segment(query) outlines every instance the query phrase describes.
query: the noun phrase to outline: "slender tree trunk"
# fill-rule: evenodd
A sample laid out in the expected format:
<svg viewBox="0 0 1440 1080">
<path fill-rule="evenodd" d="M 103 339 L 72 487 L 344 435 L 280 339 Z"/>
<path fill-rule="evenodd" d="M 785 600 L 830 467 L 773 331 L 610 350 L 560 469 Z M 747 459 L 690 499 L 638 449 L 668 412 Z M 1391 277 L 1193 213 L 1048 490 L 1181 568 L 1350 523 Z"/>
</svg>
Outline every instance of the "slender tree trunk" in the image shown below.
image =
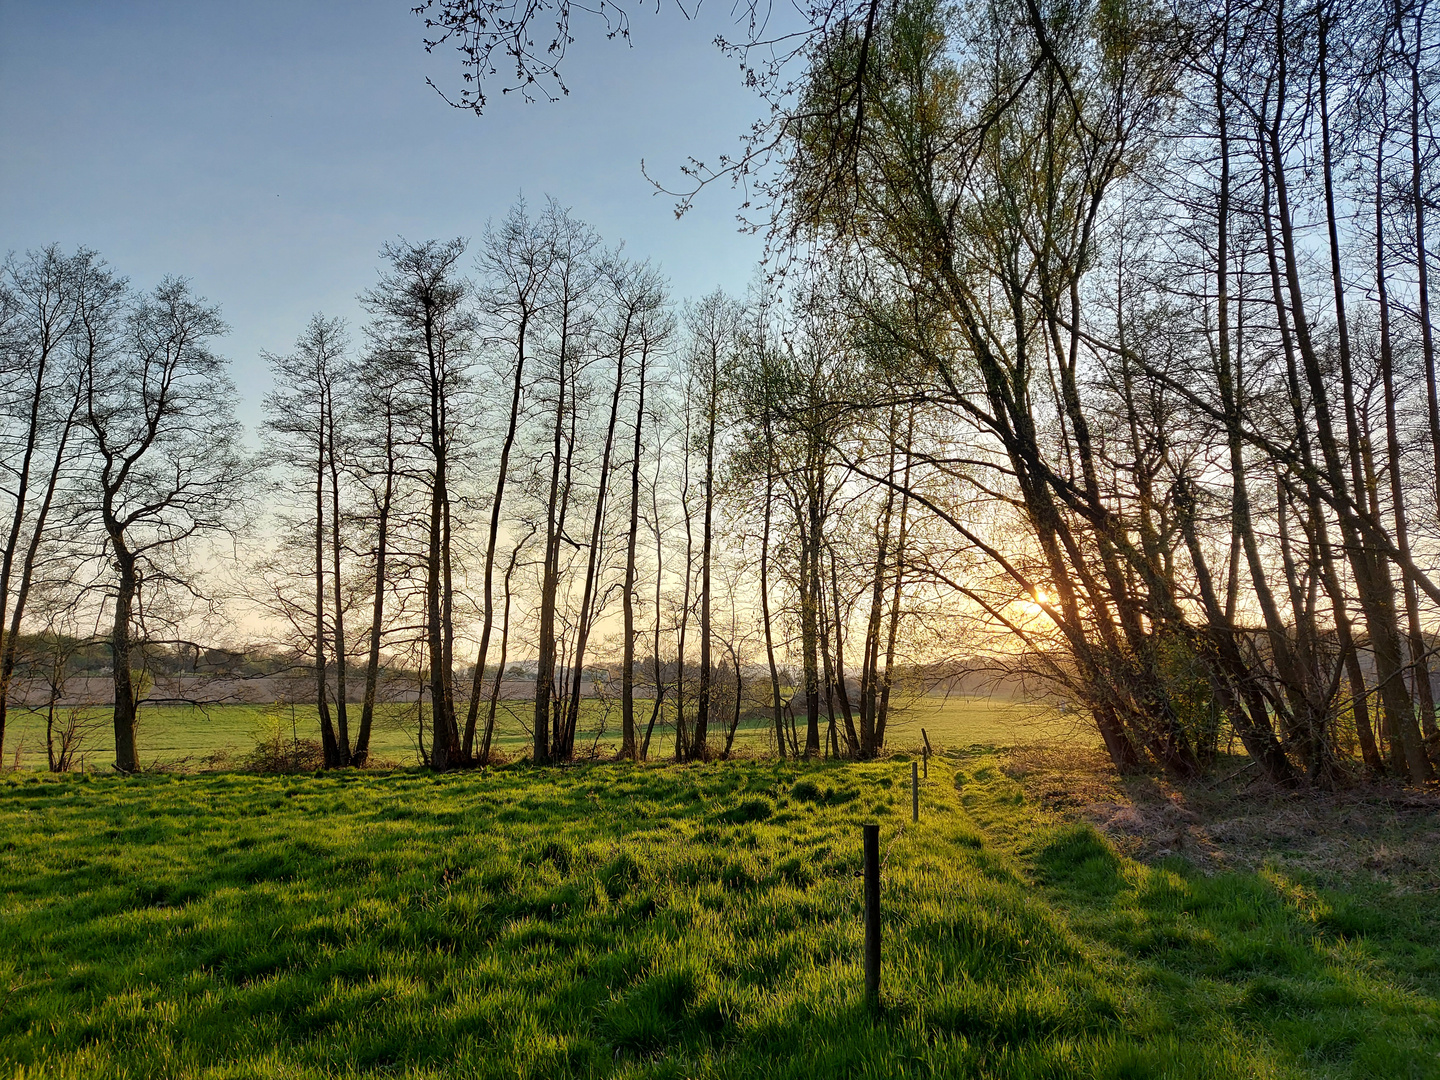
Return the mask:
<svg viewBox="0 0 1440 1080">
<path fill-rule="evenodd" d="M 1317 438 L 1322 452 L 1326 479 L 1336 496 L 1340 525 L 1375 657 L 1378 684 L 1389 727 L 1399 736 L 1411 779 L 1418 784 L 1433 775 L 1413 712 L 1413 702 L 1401 676 L 1403 666 L 1393 584 L 1389 575 L 1389 562 L 1362 542 L 1353 514 L 1353 502 L 1344 498 L 1345 483 L 1330 416 L 1324 376 L 1313 346 L 1305 314 L 1280 136 L 1280 120 L 1284 107 L 1284 50 L 1282 46 L 1277 110 L 1268 134 L 1275 199 L 1274 209 L 1284 255 L 1284 276 L 1290 300 L 1289 322 L 1310 390 Z M 1277 13 L 1277 35 L 1284 41 L 1283 5 Z M 1283 336 L 1288 336 L 1284 308 L 1277 310 Z M 1271 211 L 1268 202 L 1264 209 L 1268 230 Z"/>
<path fill-rule="evenodd" d="M 1434 140 L 1433 130 L 1422 135 L 1420 117 L 1423 103 L 1421 76 L 1424 48 L 1423 25 L 1429 0 L 1421 0 L 1412 7 L 1415 24 L 1415 53 L 1410 65 L 1411 99 L 1410 121 L 1411 177 L 1411 203 L 1413 212 L 1418 314 L 1427 390 L 1427 415 L 1431 445 L 1436 497 L 1440 502 L 1440 394 L 1437 390 L 1436 353 L 1429 292 L 1426 205 L 1423 186 L 1422 147 L 1424 139 Z M 1430 748 L 1431 761 L 1440 766 L 1440 730 L 1437 726 L 1434 698 L 1430 682 L 1427 653 L 1420 627 L 1414 575 L 1407 566 L 1405 584 L 1411 653 L 1421 714 L 1422 733 Z M 1408 548 L 1403 550 L 1408 564 Z"/>
<path fill-rule="evenodd" d="M 836 693 L 839 700 L 847 738 L 847 754 L 858 757 L 861 744 L 855 728 L 853 715 L 846 682 L 843 645 L 845 633 L 834 551 L 828 546 L 834 617 L 834 636 L 833 647 Z"/>
<path fill-rule="evenodd" d="M 803 672 L 807 719 L 805 755 L 808 760 L 821 753 L 819 722 L 820 697 L 818 603 L 818 590 L 814 571 L 815 549 L 818 543 L 814 525 L 814 515 L 807 505 L 801 508 L 801 513 L 810 519 L 801 525 L 799 570 Z"/>
<path fill-rule="evenodd" d="M 34 570 L 54 499 L 59 489 L 60 474 L 66 459 L 66 451 L 80 405 L 77 385 L 77 395 L 63 425 L 47 479 L 41 503 L 36 513 L 31 535 L 20 562 L 20 576 L 9 615 L 9 629 L 4 635 L 3 649 L 0 653 L 0 761 L 3 761 L 4 734 L 8 711 L 8 699 L 17 662 L 20 631 L 32 584 Z M 3 589 L 7 595 L 13 566 L 14 532 L 6 550 Z M 22 468 L 22 487 L 26 487 L 30 468 L 30 450 L 27 445 L 27 459 Z M 4 615 L 6 600 L 0 593 L 0 620 Z M 26 495 L 17 490 L 17 512 Z M 16 532 L 21 524 L 17 519 Z"/>
<path fill-rule="evenodd" d="M 489 700 L 486 722 L 483 732 L 481 750 L 478 760 L 482 765 L 489 764 L 499 698 L 504 677 L 508 651 L 508 635 L 512 597 L 512 578 L 521 549 L 532 534 L 533 530 L 513 548 L 503 579 L 504 598 L 499 659 Z"/>
<path fill-rule="evenodd" d="M 600 550 L 602 545 L 615 432 L 618 420 L 620 399 L 625 375 L 625 362 L 632 317 L 628 315 L 617 346 L 615 380 L 602 455 L 587 561 L 585 582 L 577 629 L 569 720 L 571 746 L 579 715 L 585 656 L 591 627 L 592 609 L 596 594 Z M 628 613 L 632 601 L 627 579 L 623 600 Z M 633 614 L 628 614 L 625 621 L 627 635 L 633 627 Z M 631 747 L 633 752 L 633 709 L 631 714 Z M 622 671 L 622 686 L 629 675 Z M 626 649 L 631 649 L 630 640 L 627 636 Z M 636 443 L 638 447 L 639 434 L 637 424 Z M 632 469 L 632 484 L 637 474 Z M 629 550 L 633 555 L 633 542 Z M 632 519 L 634 510 L 632 499 Z"/>
<path fill-rule="evenodd" d="M 905 463 L 902 479 L 897 541 L 892 562 L 894 576 L 889 606 L 884 667 L 880 680 L 880 691 L 875 720 L 875 744 L 877 752 L 883 749 L 893 683 L 893 668 L 896 650 L 908 538 L 910 489 L 913 459 L 914 416 L 913 407 L 908 417 L 905 447 Z"/>
<path fill-rule="evenodd" d="M 507 428 L 502 445 L 488 531 L 483 576 L 483 617 L 481 635 L 467 713 L 463 747 L 463 752 L 467 760 L 471 755 L 488 652 L 494 619 L 493 578 L 496 548 L 511 454 L 517 430 L 525 364 L 525 347 L 528 328 L 528 311 L 521 316 L 517 334 L 516 360 Z"/>
<path fill-rule="evenodd" d="M 777 752 L 781 759 L 786 758 L 785 731 L 782 711 L 781 694 L 774 644 L 769 592 L 769 571 L 771 516 L 773 496 L 773 464 L 767 451 L 767 470 L 762 527 L 760 565 L 760 600 L 767 661 L 770 679 Z"/>
<path fill-rule="evenodd" d="M 539 660 L 537 668 L 533 738 L 533 760 L 536 765 L 549 764 L 551 760 L 550 735 L 550 707 L 555 675 L 555 629 L 559 534 L 557 515 L 561 469 L 561 445 L 564 433 L 566 336 L 562 330 L 557 387 L 556 407 L 551 451 L 552 455 L 546 523 L 546 536 L 541 588 L 541 607 L 539 625 Z"/>
<path fill-rule="evenodd" d="M 711 626 L 714 483 L 715 475 L 715 444 L 718 404 L 718 358 L 713 357 L 708 379 L 706 408 L 707 419 L 702 530 L 700 618 L 700 680 L 698 692 L 696 725 L 690 749 L 690 758 L 703 759 L 707 751 L 712 675 L 712 635 Z"/>
<path fill-rule="evenodd" d="M 317 437 L 315 483 L 314 580 L 315 615 L 314 638 L 317 705 L 321 731 L 323 759 L 327 769 L 341 766 L 340 752 L 330 713 L 326 653 L 326 639 L 324 617 L 326 607 L 325 592 L 325 507 L 324 492 L 326 429 L 325 417 L 322 411 L 319 416 L 320 429 Z"/>
<path fill-rule="evenodd" d="M 728 727 L 725 745 L 722 757 L 728 759 L 732 751 L 734 741 L 741 718 L 743 699 L 743 677 L 738 654 L 732 647 L 731 653 L 735 676 L 735 699 L 731 722 Z"/>
<path fill-rule="evenodd" d="M 368 761 L 370 739 L 377 695 L 384 616 L 390 515 L 392 506 L 396 470 L 393 415 L 387 412 L 385 441 L 386 467 L 384 490 L 378 510 L 373 604 L 360 726 L 352 758 L 355 765 L 362 766 Z"/>
<path fill-rule="evenodd" d="M 887 485 L 885 507 L 877 533 L 876 556 L 872 577 L 871 604 L 866 627 L 860 698 L 860 753 L 862 758 L 872 759 L 878 751 L 876 733 L 879 679 L 879 650 L 884 601 L 886 564 L 895 499 L 895 487 Z M 895 465 L 896 414 L 892 407 L 890 418 L 890 446 L 887 479 L 893 476 Z"/>
<path fill-rule="evenodd" d="M 442 560 L 445 508 L 444 452 L 437 446 L 434 450 L 434 471 L 429 518 L 429 535 L 426 565 L 427 645 L 429 651 L 432 734 L 431 763 L 435 771 L 444 772 L 459 758 L 458 740 L 454 738 L 454 723 L 447 709 L 449 698 L 445 668 L 444 617 L 442 589 L 443 568 Z"/>
<path fill-rule="evenodd" d="M 651 497 L 656 556 L 653 645 L 654 696 L 650 715 L 639 751 L 640 760 L 646 760 L 654 727 L 660 714 L 665 693 L 661 656 L 662 635 L 663 561 L 663 535 L 660 524 L 660 512 L 658 502 L 659 483 L 663 465 L 663 455 L 656 453 L 656 472 L 651 488 Z"/>
<path fill-rule="evenodd" d="M 1334 190 L 1329 100 L 1328 38 L 1331 14 L 1322 8 L 1320 16 L 1319 94 L 1322 137 L 1322 171 L 1337 332 L 1342 375 L 1341 379 L 1352 484 L 1356 500 L 1363 504 L 1367 496 L 1363 467 L 1369 451 L 1368 432 L 1363 431 L 1358 419 L 1354 389 L 1355 381 L 1344 289 Z M 1378 750 L 1375 746 L 1369 716 L 1368 697 L 1350 620 L 1342 602 L 1337 599 L 1335 606 L 1338 633 L 1340 637 L 1362 756 L 1373 770 L 1379 765 Z"/>
<path fill-rule="evenodd" d="M 637 373 L 637 399 L 631 455 L 630 484 L 630 512 L 627 535 L 626 566 L 623 593 L 622 720 L 622 737 L 621 758 L 634 761 L 637 756 L 636 729 L 634 711 L 635 662 L 635 601 L 639 515 L 640 469 L 642 454 L 642 433 L 645 403 L 647 356 L 648 349 L 642 346 Z M 657 679 L 656 693 L 658 698 L 659 688 Z"/>
<path fill-rule="evenodd" d="M 1410 192 L 1414 234 L 1418 314 L 1427 391 L 1427 415 L 1431 443 L 1436 502 L 1440 502 L 1440 393 L 1437 389 L 1436 359 L 1429 299 L 1426 207 L 1422 152 L 1428 139 L 1433 139 L 1433 132 L 1422 131 L 1422 76 L 1424 48 L 1423 21 L 1429 3 L 1422 0 L 1411 7 L 1414 19 L 1414 54 L 1406 56 L 1410 72 L 1410 129 L 1411 173 Z"/>
<path fill-rule="evenodd" d="M 836 757 L 840 756 L 836 736 L 836 723 L 833 661 L 829 604 L 826 598 L 827 591 L 821 566 L 824 556 L 823 543 L 817 540 L 812 543 L 811 550 L 812 563 L 810 568 L 812 593 L 817 616 L 818 644 L 825 704 L 827 752 Z"/>
<path fill-rule="evenodd" d="M 557 641 L 556 662 L 552 707 L 554 711 L 552 730 L 551 755 L 554 761 L 568 761 L 573 757 L 574 743 L 578 716 L 567 708 L 568 696 L 563 672 L 570 671 L 577 680 L 581 676 L 569 653 L 570 642 L 562 628 Z M 569 542 L 567 524 L 571 495 L 574 490 L 574 462 L 578 439 L 578 387 L 572 387 L 568 434 L 565 443 L 564 469 L 557 520 L 557 538 Z M 559 618 L 560 549 L 558 543 L 555 558 L 556 614 Z M 583 623 L 588 617 L 588 613 L 583 607 L 578 618 Z"/>
<path fill-rule="evenodd" d="M 341 561 L 342 546 L 341 539 L 338 451 L 336 433 L 336 413 L 332 387 L 325 387 L 322 405 L 327 429 L 327 454 L 331 493 L 331 556 L 334 591 L 334 630 L 333 634 L 336 675 L 336 736 L 338 765 L 345 766 L 351 765 L 352 753 L 348 722 L 346 642 L 344 626 L 344 596 Z"/>
<path fill-rule="evenodd" d="M 47 321 L 45 339 L 42 343 L 33 373 L 34 388 L 30 397 L 24 449 L 16 482 L 13 518 L 0 561 L 0 628 L 4 625 L 14 568 L 14 563 L 28 508 L 30 477 L 42 427 L 40 412 L 44 397 L 46 371 L 52 346 Z M 12 662 L 0 678 L 0 754 L 3 750 Z M 15 652 L 21 612 L 18 603 L 11 622 L 17 629 L 11 631 L 3 646 L 7 659 Z M 33 535 L 38 538 L 40 531 L 38 527 Z"/>
<path fill-rule="evenodd" d="M 1396 543 L 1407 563 L 1410 557 L 1409 531 L 1404 494 L 1397 403 L 1398 392 L 1395 385 L 1388 275 L 1385 263 L 1385 228 L 1383 208 L 1383 137 L 1377 148 L 1375 224 L 1376 230 L 1376 290 L 1379 318 L 1380 342 L 1379 351 L 1385 419 L 1387 470 L 1389 474 Z M 1423 715 L 1428 711 L 1433 725 L 1434 704 L 1430 686 L 1424 635 L 1419 619 L 1418 600 L 1413 576 L 1407 567 L 1402 567 L 1410 654 L 1415 667 L 1415 684 Z M 1368 767 L 1379 772 L 1381 764 L 1373 736 L 1368 730 L 1362 737 L 1362 752 Z"/>
<path fill-rule="evenodd" d="M 684 453 L 682 469 L 681 510 L 686 532 L 685 569 L 680 620 L 677 635 L 676 709 L 675 761 L 686 761 L 689 751 L 685 722 L 685 649 L 694 573 L 693 556 L 694 544 L 691 509 L 689 500 L 690 482 L 690 429 L 687 415 Z"/>
</svg>

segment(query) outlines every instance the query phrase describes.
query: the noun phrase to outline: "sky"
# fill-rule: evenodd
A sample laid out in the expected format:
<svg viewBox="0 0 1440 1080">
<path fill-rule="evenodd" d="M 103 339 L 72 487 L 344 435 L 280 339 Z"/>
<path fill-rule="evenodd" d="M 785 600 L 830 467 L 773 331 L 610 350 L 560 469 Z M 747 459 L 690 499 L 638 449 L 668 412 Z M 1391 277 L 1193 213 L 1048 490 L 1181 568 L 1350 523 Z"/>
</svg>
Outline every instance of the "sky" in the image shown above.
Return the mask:
<svg viewBox="0 0 1440 1080">
<path fill-rule="evenodd" d="M 579 32 L 564 69 L 570 97 L 533 104 L 495 94 L 483 118 L 447 106 L 425 80 L 454 83 L 460 67 L 446 56 L 427 57 L 410 0 L 244 0 L 240 3 L 146 0 L 0 0 L 0 253 L 55 243 L 93 248 L 138 287 L 151 287 L 168 273 L 188 277 L 198 293 L 219 304 L 232 330 L 219 348 L 231 360 L 241 399 L 241 421 L 253 431 L 269 381 L 261 353 L 287 351 L 312 313 L 344 316 L 356 328 L 364 317 L 354 297 L 376 277 L 380 245 L 389 240 L 480 236 L 522 193 L 533 206 L 552 195 L 632 256 L 657 261 L 682 299 L 720 287 L 740 293 L 751 279 L 763 244 L 736 227 L 739 194 L 724 185 L 705 191 L 689 213 L 677 221 L 672 198 L 657 194 L 640 170 L 677 184 L 687 156 L 709 161 L 737 148 L 759 105 L 712 39 L 729 28 L 724 8 L 703 9 L 690 21 L 672 6 L 633 13 L 632 46 Z"/>
</svg>

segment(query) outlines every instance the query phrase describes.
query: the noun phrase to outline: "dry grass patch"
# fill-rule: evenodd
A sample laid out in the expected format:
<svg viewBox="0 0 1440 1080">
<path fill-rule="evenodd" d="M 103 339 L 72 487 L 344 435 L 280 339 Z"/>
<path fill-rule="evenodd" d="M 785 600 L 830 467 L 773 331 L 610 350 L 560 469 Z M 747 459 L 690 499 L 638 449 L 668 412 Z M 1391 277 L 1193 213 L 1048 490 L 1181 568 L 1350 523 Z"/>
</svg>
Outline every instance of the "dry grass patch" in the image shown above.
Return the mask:
<svg viewBox="0 0 1440 1080">
<path fill-rule="evenodd" d="M 1220 765 L 1220 779 L 1181 785 L 1162 778 L 1118 776 L 1102 750 L 1044 744 L 1015 747 L 1003 753 L 1003 770 L 1024 788 L 1027 799 L 1066 820 L 1092 823 L 1125 855 L 1147 861 L 1180 855 L 1204 871 L 1256 871 L 1268 866 L 1313 875 L 1326 882 L 1372 881 L 1400 892 L 1440 893 L 1440 795 L 1366 783 L 1341 792 L 1286 791 L 1257 778 L 1240 758 Z"/>
</svg>

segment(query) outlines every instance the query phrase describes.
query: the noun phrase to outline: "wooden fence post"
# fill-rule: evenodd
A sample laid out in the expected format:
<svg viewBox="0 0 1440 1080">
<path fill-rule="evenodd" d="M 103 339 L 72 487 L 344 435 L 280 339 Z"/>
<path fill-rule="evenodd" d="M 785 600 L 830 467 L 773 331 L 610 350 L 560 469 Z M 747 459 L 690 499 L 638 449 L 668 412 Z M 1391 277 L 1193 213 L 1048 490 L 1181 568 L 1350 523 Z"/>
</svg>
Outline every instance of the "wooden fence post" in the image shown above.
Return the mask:
<svg viewBox="0 0 1440 1080">
<path fill-rule="evenodd" d="M 912 760 L 912 823 L 918 823 L 919 819 L 919 767 L 918 763 Z"/>
<path fill-rule="evenodd" d="M 863 824 L 864 851 L 865 950 L 865 993 L 867 1004 L 872 1008 L 878 1007 L 880 992 L 881 938 L 879 828 L 878 824 Z"/>
</svg>

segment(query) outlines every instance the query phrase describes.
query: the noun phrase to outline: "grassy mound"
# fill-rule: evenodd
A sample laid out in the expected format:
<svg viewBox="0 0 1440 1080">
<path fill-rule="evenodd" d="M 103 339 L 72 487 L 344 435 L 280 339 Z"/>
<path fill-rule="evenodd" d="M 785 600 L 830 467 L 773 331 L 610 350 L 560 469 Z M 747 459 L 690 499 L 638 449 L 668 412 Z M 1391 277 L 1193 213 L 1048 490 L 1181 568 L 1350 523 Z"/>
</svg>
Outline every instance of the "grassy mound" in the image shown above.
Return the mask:
<svg viewBox="0 0 1440 1080">
<path fill-rule="evenodd" d="M 1325 896 L 1291 881 L 1256 874 L 1201 877 L 1181 864 L 1147 867 L 1122 858 L 1092 829 L 1049 822 L 988 757 L 968 755 L 932 765 L 920 826 L 909 825 L 908 763 L 805 767 L 768 761 L 654 769 L 604 765 L 546 773 L 518 766 L 442 778 L 421 774 L 15 778 L 0 788 L 0 1076 L 299 1077 L 378 1075 L 481 1077 L 1193 1077 L 1440 1075 L 1440 968 L 1431 940 L 1370 902 Z M 860 821 L 882 822 L 886 924 L 883 1010 L 873 1017 L 861 1005 Z"/>
</svg>

